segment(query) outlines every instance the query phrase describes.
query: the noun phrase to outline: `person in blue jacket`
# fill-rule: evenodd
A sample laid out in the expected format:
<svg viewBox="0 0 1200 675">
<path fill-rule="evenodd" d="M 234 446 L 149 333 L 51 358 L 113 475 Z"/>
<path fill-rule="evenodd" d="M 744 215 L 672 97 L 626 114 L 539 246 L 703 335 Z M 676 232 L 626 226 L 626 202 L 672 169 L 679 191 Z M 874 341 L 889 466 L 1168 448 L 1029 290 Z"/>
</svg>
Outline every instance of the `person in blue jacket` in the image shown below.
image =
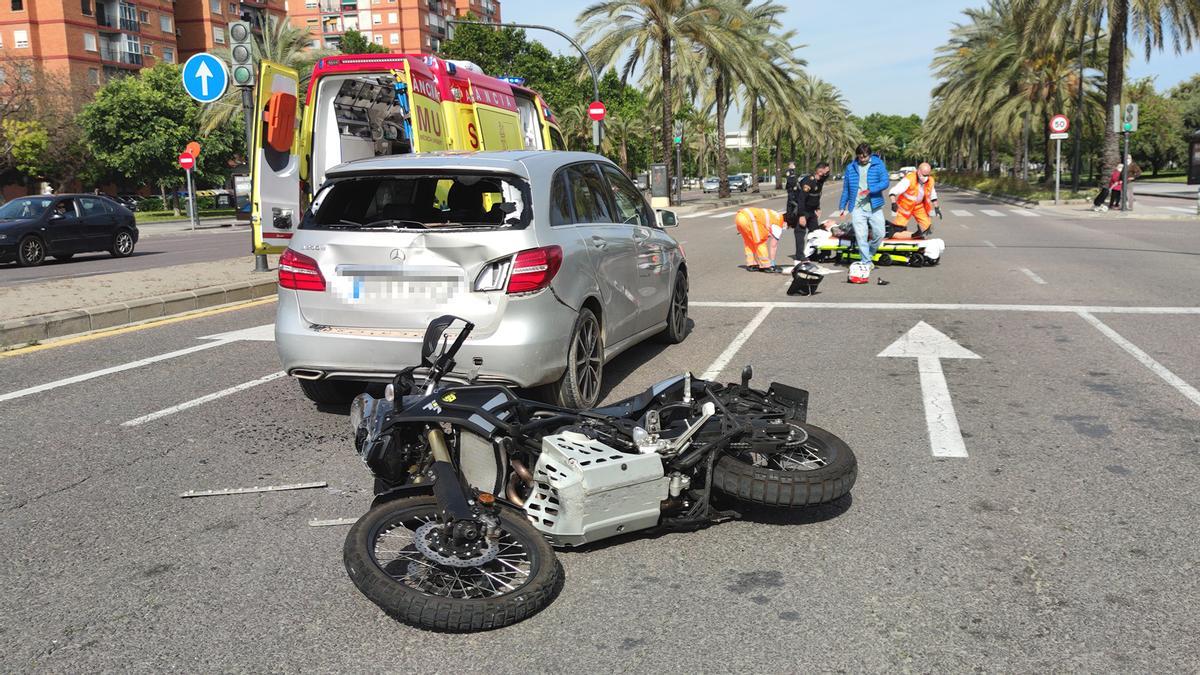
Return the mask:
<svg viewBox="0 0 1200 675">
<path fill-rule="evenodd" d="M 872 267 L 874 256 L 885 236 L 884 193 L 889 187 L 888 173 L 884 161 L 872 152 L 869 144 L 861 143 L 856 148 L 855 159 L 848 164 L 844 172 L 842 193 L 839 204 L 842 218 L 848 210 L 851 214 L 851 221 L 862 262 Z"/>
</svg>

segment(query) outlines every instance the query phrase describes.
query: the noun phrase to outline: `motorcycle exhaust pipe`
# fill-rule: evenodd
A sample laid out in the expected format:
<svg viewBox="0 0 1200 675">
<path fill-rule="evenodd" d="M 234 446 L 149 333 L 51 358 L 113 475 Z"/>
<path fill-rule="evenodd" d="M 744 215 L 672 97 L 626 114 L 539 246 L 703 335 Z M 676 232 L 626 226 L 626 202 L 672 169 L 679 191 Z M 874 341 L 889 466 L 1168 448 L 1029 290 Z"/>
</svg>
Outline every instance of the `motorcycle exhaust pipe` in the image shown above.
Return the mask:
<svg viewBox="0 0 1200 675">
<path fill-rule="evenodd" d="M 513 471 L 508 480 L 506 494 L 509 500 L 518 507 L 524 508 L 525 504 L 525 500 L 520 495 L 519 487 L 523 482 L 525 489 L 531 491 L 533 488 L 533 478 L 532 474 L 526 466 L 518 459 L 514 458 L 509 458 L 509 464 Z"/>
</svg>

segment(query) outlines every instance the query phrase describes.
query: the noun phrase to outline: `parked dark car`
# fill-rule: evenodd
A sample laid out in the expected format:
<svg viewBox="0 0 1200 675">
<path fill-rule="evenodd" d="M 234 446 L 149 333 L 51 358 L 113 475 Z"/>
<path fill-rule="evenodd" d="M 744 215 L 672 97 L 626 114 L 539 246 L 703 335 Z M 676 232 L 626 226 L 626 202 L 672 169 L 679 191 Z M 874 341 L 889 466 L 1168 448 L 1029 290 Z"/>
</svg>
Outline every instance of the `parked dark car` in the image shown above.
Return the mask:
<svg viewBox="0 0 1200 675">
<path fill-rule="evenodd" d="M 0 262 L 16 262 L 21 266 L 37 266 L 49 256 L 66 261 L 76 254 L 106 250 L 115 257 L 126 257 L 132 254 L 139 237 L 134 215 L 129 209 L 107 198 L 94 195 L 47 195 L 17 198 L 0 207 Z"/>
</svg>

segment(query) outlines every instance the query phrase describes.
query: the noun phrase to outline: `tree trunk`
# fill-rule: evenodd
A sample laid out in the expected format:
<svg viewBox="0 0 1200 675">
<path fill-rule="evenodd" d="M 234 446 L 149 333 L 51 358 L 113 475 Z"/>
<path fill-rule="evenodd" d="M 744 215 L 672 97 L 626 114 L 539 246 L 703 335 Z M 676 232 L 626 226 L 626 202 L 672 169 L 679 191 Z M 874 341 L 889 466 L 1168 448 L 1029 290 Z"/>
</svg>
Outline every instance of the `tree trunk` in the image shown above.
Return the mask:
<svg viewBox="0 0 1200 675">
<path fill-rule="evenodd" d="M 1106 87 L 1104 145 L 1100 176 L 1106 176 L 1122 160 L 1118 135 L 1113 129 L 1114 120 L 1113 113 L 1114 107 L 1119 106 L 1122 98 L 1127 37 L 1129 0 L 1115 0 L 1110 4 L 1109 29 L 1110 38 L 1106 77 Z"/>
<path fill-rule="evenodd" d="M 671 121 L 673 116 L 672 95 L 671 54 L 672 43 L 670 36 L 665 36 L 661 39 L 660 48 L 660 60 L 663 102 L 661 135 L 662 147 L 662 158 L 665 165 L 669 186 L 670 177 L 674 175 L 672 164 L 672 126 Z M 672 196 L 669 203 L 677 204 Z M 672 190 L 668 190 L 669 196 L 674 194 Z"/>
<path fill-rule="evenodd" d="M 782 189 L 783 185 L 782 152 L 782 133 L 778 133 L 775 142 L 775 190 Z"/>
<path fill-rule="evenodd" d="M 723 72 L 718 71 L 715 86 L 717 113 L 716 125 L 717 131 L 717 157 L 719 185 L 718 198 L 728 198 L 730 194 L 728 175 L 728 156 L 726 148 L 725 118 L 726 114 L 725 78 Z"/>
<path fill-rule="evenodd" d="M 989 163 L 988 161 L 989 174 L 996 173 L 998 176 L 998 168 L 999 164 L 997 144 L 995 139 L 994 130 L 989 130 Z"/>
<path fill-rule="evenodd" d="M 625 135 L 622 135 L 619 148 L 619 158 L 621 166 L 626 173 L 630 173 L 629 168 L 627 146 L 627 139 Z"/>
<path fill-rule="evenodd" d="M 1051 167 L 1051 163 L 1055 161 L 1054 146 L 1054 141 L 1049 138 L 1050 133 L 1049 128 L 1050 116 L 1048 112 L 1045 116 L 1043 129 L 1045 154 L 1046 160 L 1044 164 L 1045 168 L 1044 175 L 1044 182 L 1048 185 L 1052 184 L 1053 180 L 1053 172 L 1057 170 L 1057 167 Z"/>
<path fill-rule="evenodd" d="M 1029 124 L 1029 113 L 1028 111 L 1023 114 L 1023 126 L 1021 148 L 1022 162 L 1020 166 L 1020 179 L 1027 182 L 1028 180 L 1028 169 L 1029 159 L 1028 154 Z"/>
<path fill-rule="evenodd" d="M 759 172 L 758 149 L 758 98 L 757 93 L 752 93 L 751 106 L 751 139 L 752 161 L 751 191 L 756 193 L 760 191 L 758 183 Z"/>
</svg>

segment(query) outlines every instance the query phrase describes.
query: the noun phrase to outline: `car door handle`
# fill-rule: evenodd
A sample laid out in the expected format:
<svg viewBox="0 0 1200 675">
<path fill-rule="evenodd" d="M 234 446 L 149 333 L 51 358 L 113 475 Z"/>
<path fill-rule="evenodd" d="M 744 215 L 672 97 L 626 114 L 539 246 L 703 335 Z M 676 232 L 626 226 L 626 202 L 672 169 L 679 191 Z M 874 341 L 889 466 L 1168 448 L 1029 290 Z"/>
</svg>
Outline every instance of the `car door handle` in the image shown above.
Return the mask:
<svg viewBox="0 0 1200 675">
<path fill-rule="evenodd" d="M 592 245 L 599 249 L 604 249 L 607 245 L 607 241 L 603 238 L 599 236 L 594 235 L 591 237 Z"/>
</svg>

